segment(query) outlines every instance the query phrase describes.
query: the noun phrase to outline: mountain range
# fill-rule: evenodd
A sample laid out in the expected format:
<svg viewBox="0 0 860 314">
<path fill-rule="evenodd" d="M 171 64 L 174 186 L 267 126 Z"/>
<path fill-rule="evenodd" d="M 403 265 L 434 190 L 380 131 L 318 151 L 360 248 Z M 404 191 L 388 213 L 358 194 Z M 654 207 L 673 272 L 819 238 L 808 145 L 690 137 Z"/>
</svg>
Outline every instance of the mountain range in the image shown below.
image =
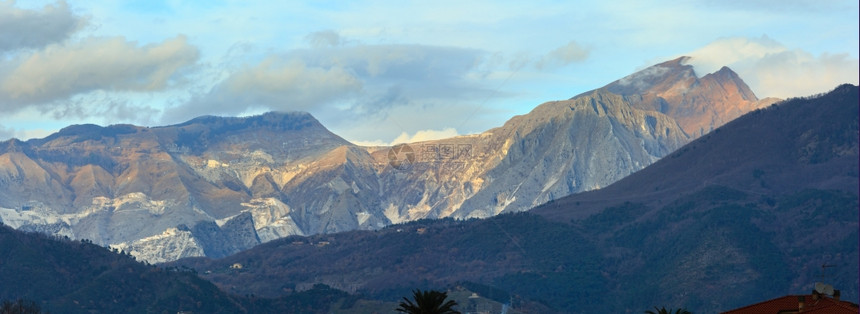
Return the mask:
<svg viewBox="0 0 860 314">
<path fill-rule="evenodd" d="M 413 288 L 466 286 L 479 287 L 483 295 L 522 309 L 535 302 L 547 307 L 540 312 L 590 313 L 594 312 L 637 313 L 655 306 L 682 307 L 698 313 L 715 313 L 786 295 L 810 292 L 817 280 L 835 285 L 845 300 L 859 300 L 858 191 L 860 128 L 858 86 L 843 85 L 824 95 L 789 100 L 767 108 L 755 110 L 695 140 L 644 169 L 606 187 L 557 199 L 522 213 L 501 214 L 491 218 L 457 221 L 452 219 L 420 220 L 372 231 L 360 231 L 276 240 L 222 259 L 188 258 L 172 264 L 195 269 L 227 291 L 276 297 L 321 283 L 374 298 L 395 300 Z M 242 265 L 240 270 L 230 269 L 231 265 Z"/>
<path fill-rule="evenodd" d="M 178 125 L 159 127 L 77 125 L 42 139 L 5 141 L 0 148 L 0 275 L 0 299 L 32 298 L 49 310 L 66 312 L 187 310 L 207 312 L 327 312 L 385 311 L 414 288 L 450 290 L 466 303 L 480 298 L 484 305 L 514 312 L 637 312 L 657 306 L 684 307 L 695 312 L 718 312 L 784 295 L 808 292 L 816 280 L 833 284 L 846 300 L 858 300 L 858 218 L 860 103 L 857 86 L 843 85 L 828 93 L 771 104 L 773 99 L 760 100 L 727 68 L 699 78 L 682 58 L 659 64 L 572 99 L 547 103 L 482 134 L 390 147 L 358 147 L 332 133 L 307 113 L 275 113 L 243 118 L 202 117 Z M 134 261 L 129 253 L 138 259 L 163 264 L 158 267 Z"/>
<path fill-rule="evenodd" d="M 507 212 L 520 212 L 574 193 L 602 188 L 657 161 L 692 140 L 746 112 L 774 103 L 775 99 L 759 100 L 744 82 L 727 67 L 699 78 L 683 57 L 652 66 L 600 88 L 566 100 L 543 103 L 526 115 L 513 117 L 502 126 L 482 133 L 441 140 L 412 143 L 396 148 L 357 146 L 332 133 L 308 113 L 272 113 L 244 118 L 200 117 L 178 125 L 160 127 L 73 125 L 42 139 L 0 142 L 0 221 L 13 228 L 81 239 L 127 251 L 139 259 L 155 263 L 195 256 L 223 257 L 282 237 L 377 229 L 388 225 L 430 218 L 485 218 Z M 396 164 L 400 149 L 410 150 L 406 168 Z"/>
</svg>

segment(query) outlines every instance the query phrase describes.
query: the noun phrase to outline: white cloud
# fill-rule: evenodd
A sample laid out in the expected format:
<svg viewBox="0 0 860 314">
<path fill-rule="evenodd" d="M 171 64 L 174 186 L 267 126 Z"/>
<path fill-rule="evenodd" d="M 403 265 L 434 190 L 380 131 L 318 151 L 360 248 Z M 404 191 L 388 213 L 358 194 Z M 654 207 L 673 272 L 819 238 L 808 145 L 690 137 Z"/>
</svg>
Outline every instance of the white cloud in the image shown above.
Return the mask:
<svg viewBox="0 0 860 314">
<path fill-rule="evenodd" d="M 759 38 L 727 38 L 717 40 L 689 54 L 692 58 L 687 62 L 694 66 L 697 74 L 710 73 L 725 65 L 731 68 L 746 82 L 759 97 L 777 97 L 784 98 L 809 95 L 828 91 L 843 83 L 858 84 L 858 59 L 851 57 L 847 54 L 821 54 L 817 56 L 801 49 L 791 49 L 763 35 Z"/>
<path fill-rule="evenodd" d="M 553 67 L 560 67 L 568 65 L 575 62 L 581 62 L 587 59 L 589 55 L 589 50 L 583 47 L 574 41 L 571 41 L 563 46 L 557 48 L 550 52 L 539 60 L 536 64 L 537 69 L 543 69 Z"/>
<path fill-rule="evenodd" d="M 188 44 L 185 37 L 179 36 L 157 44 L 140 46 L 121 37 L 107 38 L 91 38 L 69 45 L 53 44 L 38 52 L 18 58 L 0 65 L 0 99 L 4 100 L 5 105 L 0 105 L 0 110 L 7 112 L 17 111 L 24 105 L 45 106 L 56 100 L 68 99 L 73 96 L 96 90 L 115 91 L 156 91 L 168 87 L 182 69 L 193 65 L 199 56 L 196 48 Z"/>
<path fill-rule="evenodd" d="M 699 49 L 689 54 L 692 58 L 687 62 L 695 67 L 697 74 L 702 74 L 715 72 L 723 66 L 738 64 L 744 64 L 756 61 L 770 54 L 783 52 L 788 50 L 787 48 L 775 41 L 765 36 L 758 38 L 747 38 L 743 37 L 725 38 L 714 41 Z"/>
<path fill-rule="evenodd" d="M 669 67 L 655 65 L 636 72 L 630 75 L 624 77 L 618 80 L 618 84 L 625 87 L 629 86 L 639 91 L 644 91 L 649 89 L 655 80 L 654 78 L 658 78 L 664 75 L 671 70 Z"/>
<path fill-rule="evenodd" d="M 0 1 L 0 52 L 19 49 L 40 48 L 52 43 L 60 42 L 66 39 L 86 23 L 85 19 L 75 15 L 71 12 L 65 1 L 60 1 L 55 4 L 45 6 L 40 10 L 25 10 L 14 7 L 14 1 Z"/>
<path fill-rule="evenodd" d="M 416 132 L 412 136 L 405 132 L 402 133 L 391 142 L 392 145 L 402 143 L 412 143 L 417 142 L 434 140 L 443 139 L 454 137 L 459 135 L 455 128 L 447 128 L 440 130 L 421 130 Z"/>
<path fill-rule="evenodd" d="M 430 129 L 426 130 L 420 130 L 411 135 L 404 131 L 392 141 L 388 142 L 381 140 L 366 141 L 356 140 L 351 140 L 352 143 L 363 146 L 391 146 L 402 143 L 413 143 L 418 142 L 450 138 L 461 135 L 453 128 L 446 128 L 439 130 L 434 130 Z"/>
<path fill-rule="evenodd" d="M 369 147 L 384 146 L 390 146 L 392 145 L 388 142 L 387 142 L 380 140 L 367 141 L 359 140 L 348 140 L 352 143 L 356 145 Z"/>
</svg>

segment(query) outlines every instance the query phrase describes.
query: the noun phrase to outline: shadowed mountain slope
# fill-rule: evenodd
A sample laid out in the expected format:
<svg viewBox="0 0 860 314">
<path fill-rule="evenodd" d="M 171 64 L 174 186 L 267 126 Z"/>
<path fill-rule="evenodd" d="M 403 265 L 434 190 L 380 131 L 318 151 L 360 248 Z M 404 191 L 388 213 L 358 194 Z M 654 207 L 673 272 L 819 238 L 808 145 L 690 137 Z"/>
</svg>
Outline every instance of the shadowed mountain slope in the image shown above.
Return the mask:
<svg viewBox="0 0 860 314">
<path fill-rule="evenodd" d="M 138 262 L 123 252 L 111 251 L 87 241 L 76 241 L 63 238 L 51 238 L 42 234 L 18 231 L 0 224 L 0 290 L 0 301 L 21 299 L 34 301 L 45 312 L 74 313 L 236 313 L 356 313 L 371 309 L 375 311 L 387 311 L 396 307 L 396 303 L 391 304 L 362 300 L 360 296 L 353 295 L 321 285 L 309 287 L 303 291 L 279 298 L 261 298 L 254 296 L 237 296 L 223 292 L 210 282 L 202 279 L 192 270 L 185 268 L 162 268 Z"/>
</svg>

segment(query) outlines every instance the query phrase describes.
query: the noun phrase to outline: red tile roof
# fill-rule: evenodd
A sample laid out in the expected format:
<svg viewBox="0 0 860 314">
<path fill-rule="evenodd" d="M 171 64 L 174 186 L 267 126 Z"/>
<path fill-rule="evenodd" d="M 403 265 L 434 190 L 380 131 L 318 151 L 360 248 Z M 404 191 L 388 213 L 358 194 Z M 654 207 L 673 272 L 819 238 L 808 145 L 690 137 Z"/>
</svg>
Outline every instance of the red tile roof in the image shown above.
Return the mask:
<svg viewBox="0 0 860 314">
<path fill-rule="evenodd" d="M 858 305 L 850 302 L 838 300 L 828 297 L 822 296 L 815 300 L 813 295 L 803 295 L 805 301 L 805 305 L 802 312 L 798 312 L 799 308 L 799 298 L 802 295 L 789 295 L 786 296 L 754 304 L 740 308 L 724 312 L 722 314 L 762 314 L 795 313 L 805 313 L 814 314 L 825 313 L 829 314 L 858 313 Z"/>
</svg>

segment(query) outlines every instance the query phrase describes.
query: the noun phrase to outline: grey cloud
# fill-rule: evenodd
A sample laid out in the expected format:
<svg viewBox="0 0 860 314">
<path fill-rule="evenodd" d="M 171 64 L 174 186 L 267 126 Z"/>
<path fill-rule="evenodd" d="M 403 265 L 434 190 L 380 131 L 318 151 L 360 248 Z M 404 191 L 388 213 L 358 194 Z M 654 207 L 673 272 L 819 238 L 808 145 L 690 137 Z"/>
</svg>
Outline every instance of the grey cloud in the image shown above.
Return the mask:
<svg viewBox="0 0 860 314">
<path fill-rule="evenodd" d="M 531 64 L 533 58 L 524 53 L 519 53 L 512 58 L 508 63 L 508 68 L 513 71 L 519 71 Z"/>
<path fill-rule="evenodd" d="M 321 31 L 312 33 L 306 36 L 305 39 L 312 47 L 318 48 L 333 47 L 340 46 L 343 42 L 339 34 L 331 30 Z"/>
<path fill-rule="evenodd" d="M 553 67 L 560 67 L 568 65 L 575 62 L 580 62 L 586 60 L 589 55 L 589 49 L 584 48 L 574 41 L 571 41 L 565 45 L 557 48 L 550 52 L 539 60 L 536 64 L 537 69 L 543 69 Z"/>
<path fill-rule="evenodd" d="M 46 6 L 40 10 L 25 10 L 13 7 L 14 1 L 9 2 L 0 2 L 0 52 L 19 49 L 40 48 L 52 43 L 60 42 L 66 39 L 86 23 L 85 19 L 72 13 L 66 3 L 62 1 Z"/>
<path fill-rule="evenodd" d="M 163 120 L 170 122 L 176 122 L 203 114 L 213 114 L 236 115 L 251 109 L 283 110 L 287 111 L 298 110 L 308 111 L 313 108 L 350 95 L 361 89 L 362 83 L 350 73 L 341 68 L 326 68 L 310 66 L 298 59 L 290 59 L 286 60 L 274 57 L 270 57 L 256 66 L 244 68 L 232 74 L 225 80 L 215 86 L 207 93 L 196 95 L 188 103 L 168 109 L 165 113 Z"/>
<path fill-rule="evenodd" d="M 124 99 L 110 96 L 111 95 L 98 95 L 78 98 L 57 103 L 51 106 L 39 107 L 40 112 L 45 116 L 49 116 L 57 120 L 72 118 L 86 119 L 92 117 L 98 117 L 106 121 L 113 123 L 120 121 L 132 122 L 136 124 L 149 125 L 157 124 L 156 118 L 160 113 L 160 111 L 147 105 L 138 105 L 132 104 Z"/>
<path fill-rule="evenodd" d="M 461 102 L 487 98 L 494 96 L 494 92 L 485 87 L 486 83 L 469 75 L 486 76 L 477 73 L 486 53 L 482 51 L 471 49 L 418 45 L 363 45 L 316 51 L 294 51 L 290 55 L 307 61 L 308 63 L 323 67 L 340 67 L 359 78 L 365 84 L 355 104 L 355 112 L 365 112 L 371 114 L 383 113 L 393 106 L 416 105 L 427 105 L 440 102 Z"/>
<path fill-rule="evenodd" d="M 403 79 L 411 81 L 434 79 L 450 80 L 458 78 L 478 65 L 484 53 L 478 50 L 458 48 L 418 45 L 358 45 L 326 49 L 304 50 L 296 50 L 288 53 L 283 57 L 303 59 L 307 64 L 322 67 L 341 67 L 355 73 L 359 77 L 383 80 L 399 80 Z"/>
<path fill-rule="evenodd" d="M 361 116 L 372 116 L 380 118 L 385 118 L 387 115 L 387 109 L 398 106 L 403 106 L 408 105 L 410 101 L 406 98 L 402 87 L 397 85 L 393 86 L 390 86 L 384 91 L 365 97 L 359 101 L 355 102 L 350 108 L 350 111 Z"/>
<path fill-rule="evenodd" d="M 176 122 L 203 114 L 222 114 L 233 115 L 256 110 L 299 110 L 308 111 L 318 116 L 327 115 L 332 120 L 384 118 L 391 108 L 407 105 L 430 105 L 444 101 L 462 102 L 472 99 L 489 97 L 494 94 L 467 76 L 480 64 L 485 53 L 477 50 L 417 45 L 342 45 L 295 50 L 271 56 L 259 64 L 236 71 L 209 91 L 195 96 L 188 103 L 166 110 L 164 117 L 165 122 Z"/>
<path fill-rule="evenodd" d="M 11 112 L 18 110 L 23 105 L 46 106 L 55 101 L 96 90 L 113 91 L 151 91 L 166 89 L 177 79 L 181 69 L 191 66 L 197 61 L 199 53 L 197 49 L 189 44 L 183 35 L 157 44 L 140 46 L 121 37 L 107 38 L 91 38 L 69 45 L 51 45 L 36 53 L 8 61 L 0 66 L 0 100 L 4 100 L 0 106 L 0 111 Z"/>
</svg>

